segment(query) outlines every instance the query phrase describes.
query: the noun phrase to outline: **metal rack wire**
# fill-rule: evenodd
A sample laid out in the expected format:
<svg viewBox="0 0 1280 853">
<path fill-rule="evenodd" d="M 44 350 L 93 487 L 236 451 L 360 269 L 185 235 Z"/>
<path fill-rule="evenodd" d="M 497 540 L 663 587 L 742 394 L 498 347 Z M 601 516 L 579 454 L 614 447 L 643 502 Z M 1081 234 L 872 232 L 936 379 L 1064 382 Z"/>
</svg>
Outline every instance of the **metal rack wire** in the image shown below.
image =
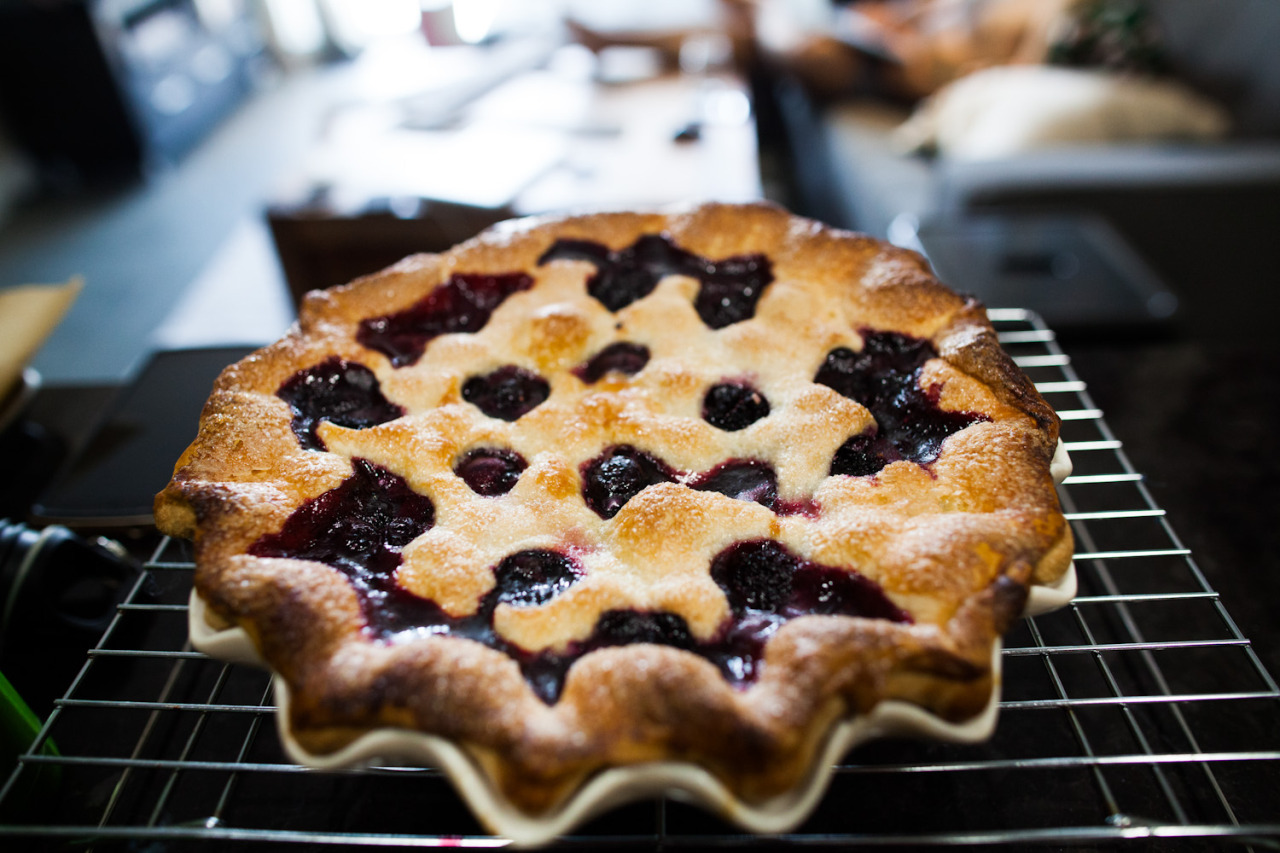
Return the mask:
<svg viewBox="0 0 1280 853">
<path fill-rule="evenodd" d="M 1219 849 L 1227 845 L 1280 850 L 1280 691 L 1134 470 L 1049 329 L 1026 311 L 992 311 L 1002 342 L 1059 412 L 1076 470 L 1060 491 L 1077 539 L 1080 596 L 1061 611 L 1025 620 L 1006 637 L 1001 723 L 992 741 L 975 747 L 887 740 L 860 747 L 842 762 L 822 805 L 798 831 L 773 841 L 808 846 L 1094 846 L 1139 842 L 1165 849 Z M 193 842 L 329 846 L 498 847 L 506 841 L 483 834 L 440 773 L 430 769 L 385 767 L 343 772 L 315 772 L 287 762 L 276 737 L 268 676 L 258 670 L 208 659 L 186 645 L 186 601 L 192 570 L 185 544 L 166 540 L 0 793 L 0 839 L 99 849 L 142 841 L 172 846 Z M 661 799 L 610 811 L 557 843 L 563 846 L 665 848 L 748 845 L 758 842 L 697 809 Z M 52 796 L 23 799 L 34 785 L 52 785 Z"/>
</svg>

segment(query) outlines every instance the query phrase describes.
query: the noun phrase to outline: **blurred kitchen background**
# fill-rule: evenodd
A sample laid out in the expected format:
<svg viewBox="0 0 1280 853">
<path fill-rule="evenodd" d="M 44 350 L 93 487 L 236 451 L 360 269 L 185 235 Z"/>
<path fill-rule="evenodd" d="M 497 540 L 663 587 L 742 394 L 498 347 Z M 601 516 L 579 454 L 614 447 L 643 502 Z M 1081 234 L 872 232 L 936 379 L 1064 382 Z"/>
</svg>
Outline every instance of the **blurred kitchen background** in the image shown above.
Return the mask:
<svg viewBox="0 0 1280 853">
<path fill-rule="evenodd" d="M 442 249 L 499 219 L 531 213 L 764 197 L 804 214 L 926 250 L 945 278 L 995 305 L 1033 306 L 1061 330 L 1151 332 L 1214 321 L 1227 337 L 1270 315 L 1254 307 L 1217 319 L 1224 300 L 1238 307 L 1274 296 L 1270 243 L 1280 220 L 1280 5 L 1270 0 L 1107 0 L 1072 33 L 1042 21 L 1062 0 L 896 0 L 839 4 L 818 0 L 94 0 L 2 0 L 0 9 L 0 286 L 84 277 L 84 292 L 34 363 L 46 383 L 121 381 L 158 348 L 272 340 L 288 323 L 297 294 L 380 267 L 411 251 Z M 925 44 L 929 79 L 898 80 L 916 42 Z M 988 21 L 958 11 L 984 6 Z"/>
<path fill-rule="evenodd" d="M 425 3 L 418 0 L 125 0 L 121 2 L 0 3 L 0 58 L 5 145 L 3 177 L 5 219 L 0 229 L 0 282 L 11 284 L 85 278 L 85 291 L 35 363 L 46 382 L 103 381 L 127 377 L 153 349 L 214 343 L 267 342 L 284 330 L 293 312 L 291 293 L 342 282 L 416 251 L 442 250 L 501 218 L 555 210 L 656 205 L 691 199 L 751 200 L 762 196 L 751 101 L 715 2 L 612 4 L 470 0 Z M 620 43 L 591 51 L 588 28 Z"/>
</svg>

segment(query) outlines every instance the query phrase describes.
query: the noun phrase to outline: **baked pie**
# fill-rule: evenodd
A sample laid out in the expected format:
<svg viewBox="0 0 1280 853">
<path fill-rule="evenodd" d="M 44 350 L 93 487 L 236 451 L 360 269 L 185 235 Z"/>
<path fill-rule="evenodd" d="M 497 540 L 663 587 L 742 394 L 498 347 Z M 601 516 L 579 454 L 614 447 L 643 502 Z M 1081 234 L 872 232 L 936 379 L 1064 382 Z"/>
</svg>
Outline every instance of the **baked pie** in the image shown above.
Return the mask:
<svg viewBox="0 0 1280 853">
<path fill-rule="evenodd" d="M 160 530 L 195 540 L 194 643 L 217 656 L 263 661 L 276 675 L 280 728 L 291 756 L 320 767 L 383 759 L 439 762 L 486 824 L 525 843 L 543 842 L 599 808 L 659 791 L 682 792 L 756 831 L 779 831 L 798 823 L 821 795 L 834 758 L 856 741 L 895 731 L 971 741 L 989 733 L 996 707 L 1000 635 L 1024 609 L 1070 598 L 1072 542 L 1052 477 L 1061 467 L 1058 418 L 999 345 L 981 304 L 945 289 L 917 254 L 761 205 L 706 205 L 673 211 L 532 218 L 502 224 L 444 254 L 418 255 L 352 284 L 309 295 L 291 332 L 222 373 L 201 416 L 198 434 L 155 504 Z"/>
</svg>

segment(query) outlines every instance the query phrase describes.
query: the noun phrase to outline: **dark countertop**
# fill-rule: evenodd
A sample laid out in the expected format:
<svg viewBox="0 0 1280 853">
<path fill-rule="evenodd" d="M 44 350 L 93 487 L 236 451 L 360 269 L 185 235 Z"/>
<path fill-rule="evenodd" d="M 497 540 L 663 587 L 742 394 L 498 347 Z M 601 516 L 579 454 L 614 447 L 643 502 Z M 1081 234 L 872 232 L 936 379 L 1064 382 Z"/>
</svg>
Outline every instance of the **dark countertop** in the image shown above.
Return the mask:
<svg viewBox="0 0 1280 853">
<path fill-rule="evenodd" d="M 1263 338 L 1245 336 L 1236 341 L 1213 337 L 1132 342 L 1063 342 L 1063 346 L 1108 423 L 1160 506 L 1246 637 L 1250 638 L 1273 677 L 1280 671 L 1280 622 L 1275 611 L 1280 599 L 1280 478 L 1280 446 L 1274 438 L 1274 425 L 1280 422 L 1280 353 Z"/>
</svg>

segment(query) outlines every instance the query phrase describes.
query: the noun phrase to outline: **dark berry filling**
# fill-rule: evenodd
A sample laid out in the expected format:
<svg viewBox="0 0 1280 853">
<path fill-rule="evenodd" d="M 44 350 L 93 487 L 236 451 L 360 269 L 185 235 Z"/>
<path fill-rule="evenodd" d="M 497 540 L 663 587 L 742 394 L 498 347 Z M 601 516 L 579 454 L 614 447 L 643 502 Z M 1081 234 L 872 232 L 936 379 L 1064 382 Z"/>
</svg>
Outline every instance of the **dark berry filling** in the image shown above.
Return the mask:
<svg viewBox="0 0 1280 853">
<path fill-rule="evenodd" d="M 816 564 L 796 556 L 776 542 L 763 540 L 733 544 L 712 560 L 712 578 L 725 590 L 732 612 L 713 640 L 696 641 L 683 618 L 675 613 L 626 610 L 613 610 L 602 613 L 588 639 L 570 644 L 564 652 L 514 653 L 527 680 L 543 700 L 553 704 L 561 693 L 569 668 L 578 658 L 596 649 L 636 643 L 652 643 L 690 651 L 712 661 L 732 685 L 746 685 L 759 675 L 766 642 L 788 620 L 807 614 L 840 615 L 912 623 L 910 615 L 890 602 L 878 585 L 856 572 Z"/>
<path fill-rule="evenodd" d="M 767 508 L 777 509 L 778 497 L 776 474 L 770 464 L 757 460 L 730 460 L 690 481 L 689 485 L 696 490 L 716 492 L 738 500 L 760 503 Z"/>
<path fill-rule="evenodd" d="M 612 610 L 601 613 L 591 636 L 585 644 L 593 649 L 597 648 L 644 643 L 664 645 L 685 649 L 693 649 L 696 644 L 685 620 L 679 615 L 666 612 L 652 612 L 628 610 Z"/>
<path fill-rule="evenodd" d="M 766 642 L 786 620 L 810 613 L 849 615 L 909 622 L 911 617 L 889 602 L 877 585 L 857 573 L 810 563 L 770 540 L 736 543 L 713 558 L 710 576 L 724 590 L 732 612 L 713 640 L 697 642 L 681 615 L 620 609 L 603 612 L 589 637 L 560 651 L 529 652 L 498 636 L 492 622 L 499 603 L 523 608 L 546 604 L 569 589 L 584 573 L 573 557 L 550 549 L 525 550 L 506 557 L 494 569 L 494 586 L 471 616 L 451 617 L 436 604 L 399 586 L 395 578 L 403 548 L 432 526 L 435 513 L 430 499 L 413 491 L 402 478 L 363 459 L 355 459 L 353 475 L 337 487 L 304 504 L 288 518 L 280 532 L 262 536 L 248 551 L 254 556 L 300 558 L 326 563 L 346 575 L 357 595 L 370 638 L 391 643 L 399 634 L 444 634 L 476 641 L 514 658 L 534 692 L 549 705 L 559 700 L 569 669 L 578 658 L 597 649 L 635 643 L 653 643 L 691 651 L 713 662 L 731 684 L 743 685 L 757 678 Z"/>
<path fill-rule="evenodd" d="M 421 357 L 428 343 L 439 335 L 463 332 L 474 333 L 483 328 L 496 308 L 513 293 L 529 289 L 533 284 L 533 279 L 525 273 L 512 272 L 502 274 L 456 273 L 413 306 L 403 311 L 362 321 L 357 332 L 357 340 L 364 346 L 382 353 L 397 367 L 413 364 Z"/>
<path fill-rule="evenodd" d="M 612 518 L 633 497 L 648 486 L 664 482 L 675 482 L 678 474 L 663 462 L 648 453 L 628 445 L 620 445 L 608 449 L 582 466 L 583 496 L 587 505 L 602 518 Z"/>
<path fill-rule="evenodd" d="M 711 565 L 711 577 L 724 591 L 734 614 L 741 615 L 750 610 L 777 612 L 790 600 L 794 576 L 802 561 L 779 543 L 769 540 L 738 543 L 716 556 Z"/>
<path fill-rule="evenodd" d="M 747 384 L 734 382 L 713 385 L 704 396 L 702 418 L 721 430 L 734 431 L 742 429 L 769 414 L 770 408 L 768 401 L 759 391 Z"/>
<path fill-rule="evenodd" d="M 513 488 L 527 464 L 522 456 L 514 451 L 498 448 L 478 448 L 468 452 L 458 463 L 453 471 L 475 492 L 483 496 L 496 496 L 505 494 Z"/>
<path fill-rule="evenodd" d="M 539 265 L 558 259 L 586 260 L 594 264 L 598 270 L 587 282 L 587 292 L 610 310 L 616 312 L 651 293 L 661 278 L 668 275 L 684 275 L 697 279 L 701 285 L 694 306 L 707 327 L 717 329 L 752 317 L 760 296 L 773 277 L 769 259 L 759 254 L 732 256 L 715 262 L 680 248 L 664 235 L 642 235 L 631 246 L 615 251 L 592 241 L 563 239 L 556 241 L 539 259 Z"/>
<path fill-rule="evenodd" d="M 695 310 L 709 328 L 718 329 L 751 318 L 761 295 L 773 277 L 770 263 L 763 255 L 753 254 L 728 258 L 716 263 L 707 262 L 705 275 L 699 276 L 702 286 L 695 300 Z"/>
<path fill-rule="evenodd" d="M 570 587 L 581 575 L 581 570 L 572 559 L 555 551 L 545 550 L 526 550 L 506 557 L 495 570 L 495 587 L 490 595 L 495 596 L 497 602 L 518 606 L 535 606 L 544 604 Z"/>
<path fill-rule="evenodd" d="M 569 668 L 582 656 L 599 649 L 638 643 L 658 644 L 698 652 L 701 647 L 694 639 L 684 619 L 678 615 L 670 613 L 627 610 L 610 610 L 601 614 L 591 634 L 583 641 L 570 643 L 564 652 L 518 653 L 514 655 L 526 679 L 539 697 L 549 705 L 559 700 Z"/>
<path fill-rule="evenodd" d="M 399 592 L 399 598 L 384 605 L 384 611 L 366 610 L 369 633 L 378 640 L 392 641 L 395 635 L 406 631 L 445 634 L 473 640 L 511 656 L 523 665 L 535 656 L 501 638 L 493 628 L 494 612 L 500 603 L 518 607 L 536 606 L 546 603 L 569 588 L 583 574 L 580 565 L 570 557 L 557 551 L 539 549 L 522 551 L 508 556 L 494 568 L 495 585 L 480 601 L 476 612 L 469 616 L 451 617 L 432 601 L 418 597 L 395 584 L 394 576 L 385 580 Z"/>
<path fill-rule="evenodd" d="M 649 362 L 650 350 L 642 345 L 625 342 L 618 342 L 605 347 L 584 364 L 574 368 L 572 373 L 587 384 L 594 384 L 610 372 L 617 372 L 630 376 L 636 374 Z"/>
<path fill-rule="evenodd" d="M 396 419 L 405 413 L 402 407 L 387 400 L 381 392 L 378 380 L 370 369 L 358 363 L 344 360 L 334 356 L 312 367 L 296 373 L 282 384 L 275 394 L 292 408 L 294 415 L 291 426 L 302 447 L 309 449 L 326 449 L 316 429 L 322 419 L 344 427 L 362 429 Z"/>
<path fill-rule="evenodd" d="M 657 235 L 643 235 L 631 246 L 615 251 L 593 241 L 569 239 L 559 239 L 538 259 L 539 266 L 558 259 L 590 261 L 598 269 L 587 282 L 587 292 L 613 313 L 650 294 L 662 276 L 676 273 L 683 253 L 665 238 Z"/>
<path fill-rule="evenodd" d="M 468 378 L 462 388 L 462 398 L 477 407 L 488 416 L 508 421 L 514 421 L 544 402 L 550 394 L 550 384 L 540 376 L 514 365 L 506 365 L 488 374 Z"/>
<path fill-rule="evenodd" d="M 474 615 L 451 617 L 434 602 L 417 596 L 396 584 L 393 571 L 371 578 L 369 583 L 386 592 L 377 602 L 362 596 L 368 633 L 373 639 L 392 643 L 399 634 L 440 634 L 473 640 L 507 655 L 518 663 L 526 679 L 539 697 L 549 704 L 558 700 L 569 665 L 581 654 L 531 653 L 503 639 L 493 628 L 495 610 L 500 603 L 523 607 L 545 604 L 569 588 L 582 574 L 581 566 L 569 556 L 552 550 L 527 550 L 510 555 L 494 568 L 495 585 L 481 600 Z"/>
<path fill-rule="evenodd" d="M 861 476 L 875 473 L 892 461 L 904 459 L 924 465 L 936 460 L 947 437 L 976 422 L 988 420 L 978 413 L 944 411 L 938 406 L 939 388 L 920 389 L 919 378 L 924 364 L 938 354 L 929 341 L 891 332 L 863 330 L 864 348 L 859 353 L 846 348 L 831 350 L 815 377 L 815 382 L 825 385 L 865 406 L 876 420 L 877 428 L 874 432 L 850 438 L 837 452 L 832 464 L 831 473 Z"/>
<path fill-rule="evenodd" d="M 830 469 L 830 475 L 869 476 L 878 472 L 890 463 L 904 458 L 891 442 L 881 437 L 874 431 L 852 436 L 839 447 L 834 455 Z"/>
<path fill-rule="evenodd" d="M 732 544 L 712 560 L 711 576 L 725 593 L 733 614 L 722 628 L 720 637 L 702 653 L 717 664 L 731 684 L 749 682 L 758 676 L 766 642 L 786 621 L 808 614 L 840 615 L 887 620 L 900 623 L 912 623 L 910 615 L 892 603 L 878 585 L 855 571 L 817 564 L 799 557 L 778 543 L 767 539 Z"/>
<path fill-rule="evenodd" d="M 250 554 L 261 557 L 285 557 L 317 561 L 342 571 L 351 581 L 368 613 L 380 609 L 388 596 L 395 597 L 392 576 L 400 563 L 403 548 L 434 525 L 434 508 L 430 499 L 413 491 L 403 478 L 366 460 L 353 459 L 353 475 L 338 486 L 306 502 L 289 517 L 280 531 L 262 536 L 249 549 Z"/>
</svg>

